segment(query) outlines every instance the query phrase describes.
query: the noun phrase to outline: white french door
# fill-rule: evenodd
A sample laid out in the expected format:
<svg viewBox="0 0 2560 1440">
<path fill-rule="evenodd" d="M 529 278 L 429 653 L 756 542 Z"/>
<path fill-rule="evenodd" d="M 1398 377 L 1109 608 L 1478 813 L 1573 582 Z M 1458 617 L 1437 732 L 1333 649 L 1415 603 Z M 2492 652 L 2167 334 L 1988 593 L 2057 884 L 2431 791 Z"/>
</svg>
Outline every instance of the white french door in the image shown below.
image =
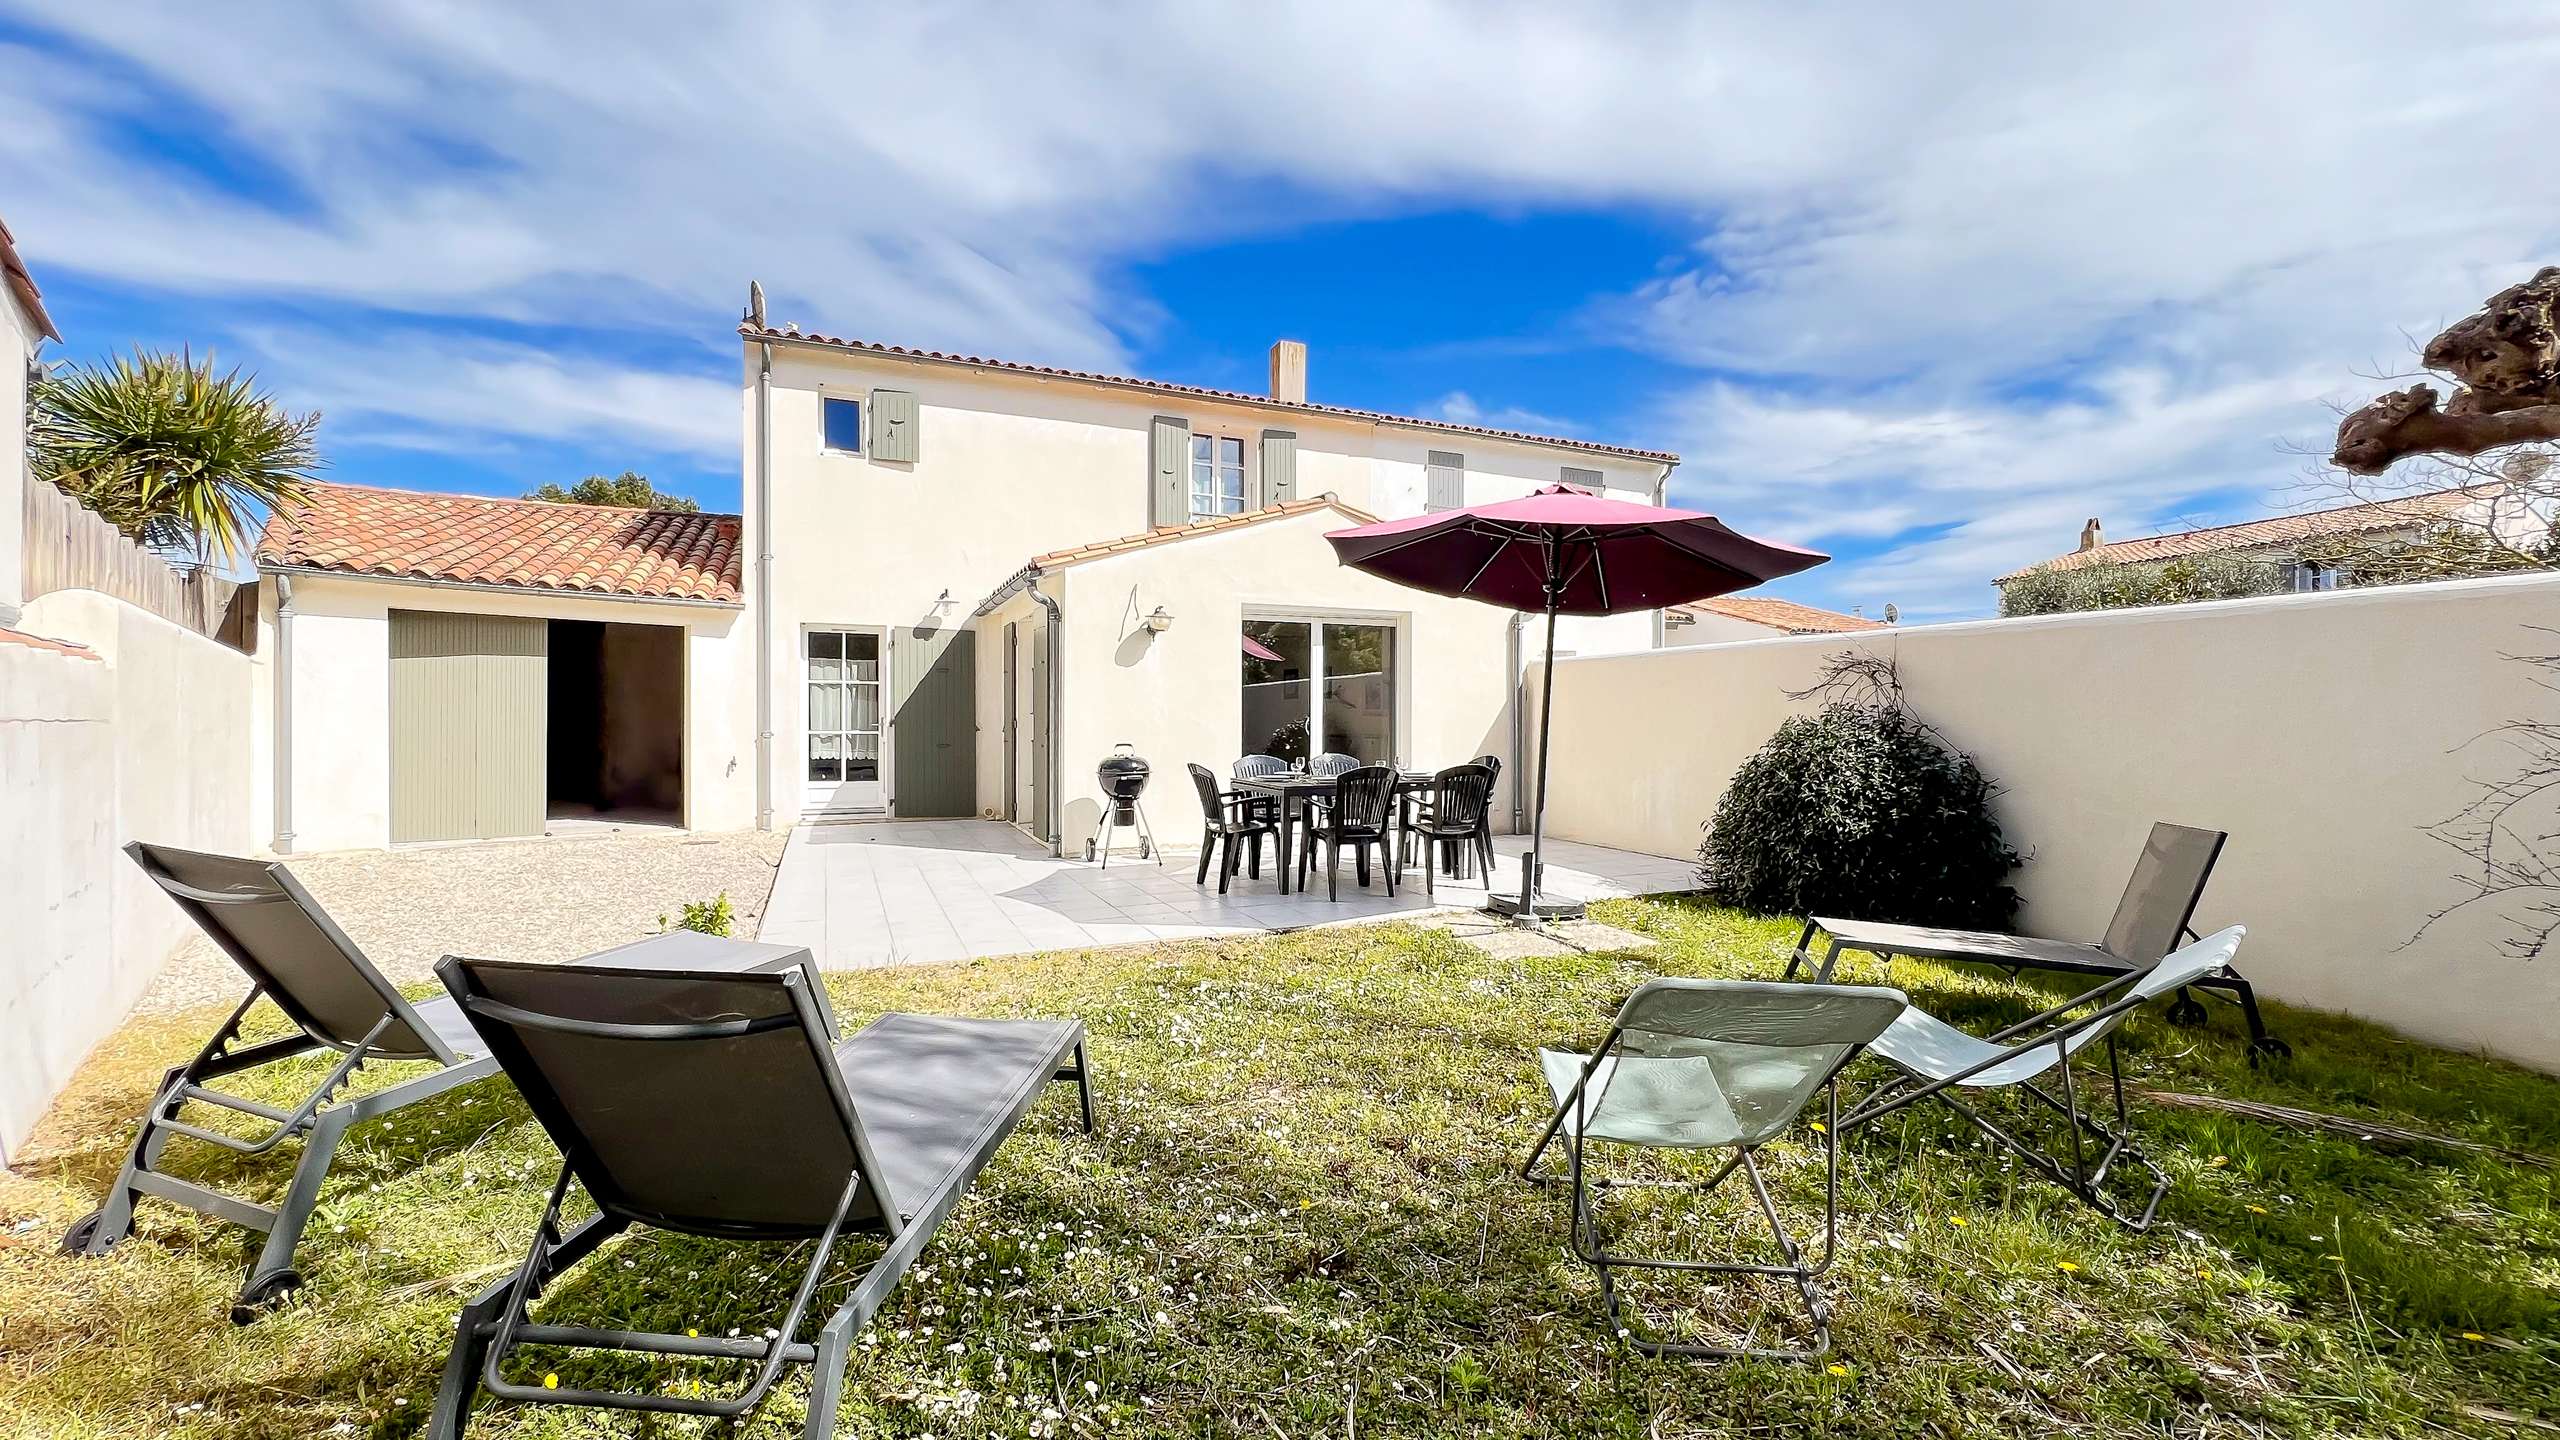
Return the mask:
<svg viewBox="0 0 2560 1440">
<path fill-rule="evenodd" d="M 804 731 L 807 746 L 803 813 L 844 813 L 885 810 L 882 735 L 884 668 L 884 634 L 870 629 L 813 629 L 804 633 Z"/>
</svg>

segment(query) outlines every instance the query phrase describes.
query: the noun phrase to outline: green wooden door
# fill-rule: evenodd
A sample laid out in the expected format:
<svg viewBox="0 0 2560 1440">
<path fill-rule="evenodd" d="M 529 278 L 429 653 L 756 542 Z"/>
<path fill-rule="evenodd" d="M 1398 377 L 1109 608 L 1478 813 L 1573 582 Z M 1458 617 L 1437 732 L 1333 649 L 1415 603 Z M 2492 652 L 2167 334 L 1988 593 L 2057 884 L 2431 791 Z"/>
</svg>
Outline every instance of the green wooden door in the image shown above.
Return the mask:
<svg viewBox="0 0 2560 1440">
<path fill-rule="evenodd" d="M 440 612 L 393 611 L 390 615 L 390 826 L 393 843 L 540 835 L 546 826 L 547 625 L 543 620 Z"/>
<path fill-rule="evenodd" d="M 974 631 L 959 628 L 933 629 L 908 626 L 892 633 L 890 660 L 891 689 L 892 813 L 909 819 L 975 816 L 976 743 Z"/>
</svg>

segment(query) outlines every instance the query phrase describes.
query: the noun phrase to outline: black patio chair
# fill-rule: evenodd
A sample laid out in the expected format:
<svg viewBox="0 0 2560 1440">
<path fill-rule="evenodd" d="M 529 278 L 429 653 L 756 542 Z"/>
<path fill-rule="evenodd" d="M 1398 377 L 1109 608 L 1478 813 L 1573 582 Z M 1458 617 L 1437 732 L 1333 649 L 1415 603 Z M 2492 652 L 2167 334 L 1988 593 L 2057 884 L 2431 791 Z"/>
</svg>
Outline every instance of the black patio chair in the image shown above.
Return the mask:
<svg viewBox="0 0 2560 1440">
<path fill-rule="evenodd" d="M 1887 961 L 1896 954 L 1993 964 L 2013 975 L 2030 970 L 2117 977 L 2147 971 L 2182 943 L 2196 939 L 2192 918 L 2227 838 L 2226 833 L 2160 822 L 2153 825 L 2102 940 L 2094 944 L 2006 934 L 1815 917 L 1807 921 L 1784 975 L 1791 980 L 1802 966 L 1815 965 L 1815 980 L 1828 980 L 1842 951 L 1865 951 Z M 2249 981 L 2225 968 L 2193 988 L 2223 992 L 2241 1007 L 2250 1039 L 2249 1057 L 2253 1065 L 2263 1056 L 2290 1057 L 2290 1047 L 2267 1031 Z M 2206 1010 L 2190 990 L 2182 988 L 2165 1016 L 2176 1025 L 2203 1023 Z M 1829 935 L 1829 946 L 1817 964 L 1811 947 L 1817 931 Z"/>
<path fill-rule="evenodd" d="M 1486 823 L 1493 783 L 1493 773 L 1482 765 L 1471 763 L 1438 771 L 1427 788 L 1413 793 L 1402 818 L 1402 843 L 1398 862 L 1403 864 L 1416 840 L 1422 843 L 1427 895 L 1436 895 L 1435 878 L 1443 852 L 1451 859 L 1453 879 L 1459 875 L 1455 860 L 1471 851 L 1486 877 L 1491 875 L 1492 855 Z"/>
<path fill-rule="evenodd" d="M 1333 792 L 1318 811 L 1311 810 L 1309 844 L 1299 851 L 1301 892 L 1316 843 L 1326 847 L 1329 899 L 1338 900 L 1339 851 L 1347 844 L 1354 849 L 1358 883 L 1365 888 L 1369 883 L 1369 849 L 1376 846 L 1389 897 L 1394 896 L 1397 870 L 1391 841 L 1398 773 L 1387 766 L 1364 766 L 1336 775 Z"/>
<path fill-rule="evenodd" d="M 1303 773 L 1314 778 L 1335 778 L 1360 767 L 1362 762 L 1355 756 L 1339 752 L 1323 752 L 1310 757 Z M 1301 803 L 1302 829 L 1310 844 L 1321 823 L 1321 814 L 1331 798 L 1321 792 L 1305 796 Z"/>
<path fill-rule="evenodd" d="M 886 1015 L 840 1046 L 831 1043 L 813 966 L 757 973 L 512 963 L 447 956 L 437 969 L 565 1158 L 523 1263 L 463 1308 L 427 1435 L 458 1440 L 478 1390 L 518 1404 L 590 1407 L 736 1419 L 757 1406 L 789 1363 L 813 1369 L 804 1436 L 832 1436 L 849 1347 L 994 1153 L 1052 1081 L 1076 1083 L 1086 1130 L 1094 1128 L 1081 1022 Z M 733 1242 L 815 1243 L 785 1312 L 768 1331 L 726 1336 L 658 1334 L 531 1319 L 531 1305 L 572 1267 L 635 1224 Z M 752 1378 L 728 1396 L 595 1389 L 508 1377 L 508 1360 L 525 1344 L 560 1350 L 725 1359 L 753 1365 Z M 877 1232 L 886 1244 L 808 1341 L 799 1332 L 840 1235 Z M 598 1212 L 565 1231 L 560 1216 L 573 1178 Z"/>
<path fill-rule="evenodd" d="M 1188 765 L 1200 802 L 1204 826 L 1199 867 L 1194 884 L 1205 884 L 1213 852 L 1219 869 L 1218 892 L 1224 895 L 1237 869 L 1239 842 L 1243 843 L 1252 878 L 1260 879 L 1263 838 L 1276 835 L 1278 826 L 1267 799 L 1244 792 L 1221 790 L 1213 773 L 1197 763 Z"/>
<path fill-rule="evenodd" d="M 243 1325 L 302 1281 L 294 1258 L 342 1138 L 355 1125 L 496 1073 L 498 1065 L 448 997 L 409 1003 L 282 865 L 135 842 L 125 852 L 249 978 L 251 989 L 193 1059 L 165 1072 L 104 1205 L 71 1226 L 60 1245 L 65 1254 L 102 1255 L 131 1234 L 136 1200 L 151 1195 L 266 1235 L 230 1314 Z M 256 1158 L 299 1135 L 303 1144 L 282 1200 L 270 1209 L 172 1175 L 161 1166 L 168 1141 L 180 1136 Z M 322 1051 L 343 1057 L 302 1101 L 288 1110 L 208 1089 L 207 1082 Z M 341 1103 L 330 1103 L 365 1064 L 430 1063 L 434 1071 Z M 274 1003 L 297 1028 L 288 1036 L 237 1046 L 244 1022 L 262 997 Z M 244 1138 L 179 1119 L 189 1104 L 218 1107 L 265 1123 L 265 1132 Z"/>
</svg>

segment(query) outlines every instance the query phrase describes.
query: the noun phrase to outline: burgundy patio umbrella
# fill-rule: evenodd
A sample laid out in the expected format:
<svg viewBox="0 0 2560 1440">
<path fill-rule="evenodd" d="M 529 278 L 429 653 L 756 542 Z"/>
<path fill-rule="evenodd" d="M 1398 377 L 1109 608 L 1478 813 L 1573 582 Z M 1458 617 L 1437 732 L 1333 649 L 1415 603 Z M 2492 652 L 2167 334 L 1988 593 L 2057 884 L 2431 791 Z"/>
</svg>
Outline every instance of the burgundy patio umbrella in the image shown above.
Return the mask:
<svg viewBox="0 0 2560 1440">
<path fill-rule="evenodd" d="M 1571 915 L 1580 908 L 1540 896 L 1556 620 L 1561 614 L 1602 615 L 1658 608 L 1727 594 L 1824 563 L 1823 553 L 1749 537 L 1700 512 L 1632 503 L 1559 483 L 1520 498 L 1341 530 L 1326 535 L 1341 562 L 1406 586 L 1545 615 L 1547 663 L 1543 672 L 1537 782 L 1530 854 L 1525 858 L 1520 896 L 1493 898 L 1495 910 L 1531 919 Z"/>
</svg>

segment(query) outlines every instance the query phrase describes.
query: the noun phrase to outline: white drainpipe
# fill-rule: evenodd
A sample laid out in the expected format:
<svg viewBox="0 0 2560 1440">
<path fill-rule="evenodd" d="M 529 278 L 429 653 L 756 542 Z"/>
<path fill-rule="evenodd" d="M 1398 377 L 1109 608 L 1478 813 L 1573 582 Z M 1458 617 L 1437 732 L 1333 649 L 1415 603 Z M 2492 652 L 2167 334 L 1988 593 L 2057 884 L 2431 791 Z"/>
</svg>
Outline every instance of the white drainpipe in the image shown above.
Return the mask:
<svg viewBox="0 0 2560 1440">
<path fill-rule="evenodd" d="M 774 558 L 772 542 L 770 468 L 770 401 L 772 345 L 760 342 L 760 361 L 756 384 L 756 417 L 757 427 L 755 493 L 756 534 L 753 540 L 757 556 L 755 590 L 756 634 L 756 781 L 758 830 L 771 830 L 774 814 L 772 787 L 773 715 L 772 573 Z"/>
<path fill-rule="evenodd" d="M 276 574 L 277 599 L 274 654 L 270 657 L 275 673 L 272 726 L 274 746 L 275 830 L 272 851 L 279 855 L 293 853 L 295 838 L 293 828 L 292 623 L 295 614 L 292 576 Z"/>
<path fill-rule="evenodd" d="M 1652 648 L 1659 650 L 1667 645 L 1667 627 L 1666 612 L 1660 608 L 1655 608 L 1652 621 Z M 1674 462 L 1665 464 L 1653 487 L 1653 503 L 1658 507 L 1666 506 L 1669 481 Z"/>
</svg>

